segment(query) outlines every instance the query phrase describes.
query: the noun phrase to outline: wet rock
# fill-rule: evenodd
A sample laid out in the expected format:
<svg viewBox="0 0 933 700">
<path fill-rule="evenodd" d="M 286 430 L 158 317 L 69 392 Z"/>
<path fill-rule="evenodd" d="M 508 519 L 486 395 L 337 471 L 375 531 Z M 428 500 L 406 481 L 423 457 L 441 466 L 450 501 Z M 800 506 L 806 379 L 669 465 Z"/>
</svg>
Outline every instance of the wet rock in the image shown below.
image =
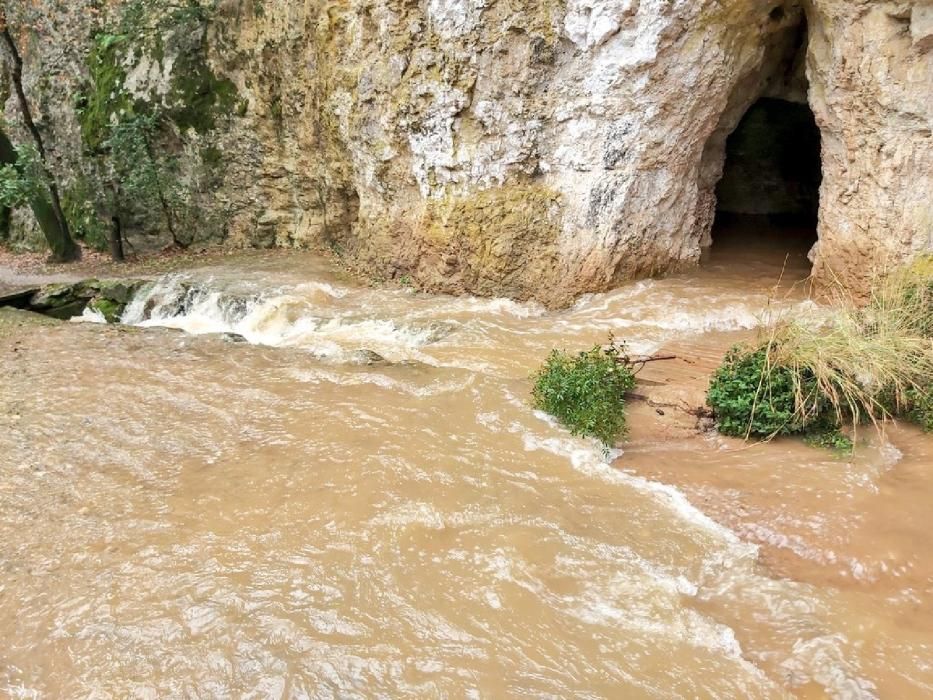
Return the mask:
<svg viewBox="0 0 933 700">
<path fill-rule="evenodd" d="M 126 304 L 121 304 L 109 299 L 98 297 L 90 301 L 87 308 L 100 313 L 108 323 L 118 323 L 121 318 Z"/>
<path fill-rule="evenodd" d="M 249 342 L 247 338 L 240 334 L 235 333 L 231 332 L 228 332 L 220 334 L 220 338 L 224 341 L 229 343 L 238 344 L 246 344 Z"/>
<path fill-rule="evenodd" d="M 61 320 L 66 320 L 74 316 L 80 315 L 94 296 L 94 292 L 89 290 L 84 282 L 71 284 L 65 283 L 58 283 L 45 286 L 31 297 L 28 309 Z"/>
<path fill-rule="evenodd" d="M 6 307 L 23 308 L 27 307 L 31 298 L 40 291 L 38 288 L 29 288 L 25 289 L 13 289 L 15 290 L 6 289 L 0 290 L 0 307 Z"/>
<path fill-rule="evenodd" d="M 149 320 L 158 309 L 159 316 L 172 317 L 183 315 L 190 307 L 195 296 L 195 292 L 191 284 L 186 282 L 180 282 L 170 290 L 152 294 L 145 299 L 140 320 Z"/>
<path fill-rule="evenodd" d="M 350 360 L 350 364 L 365 366 L 384 365 L 389 364 L 388 360 L 374 351 L 367 349 L 360 349 L 351 354 Z"/>
<path fill-rule="evenodd" d="M 44 286 L 29 299 L 28 309 L 63 321 L 81 315 L 89 306 L 104 315 L 108 322 L 114 323 L 118 322 L 126 306 L 146 282 L 142 280 L 102 280 L 91 279 L 73 283 L 57 283 Z"/>
<path fill-rule="evenodd" d="M 458 327 L 455 323 L 440 321 L 432 321 L 427 328 L 428 332 L 427 342 L 432 343 L 437 342 L 453 333 Z"/>
<path fill-rule="evenodd" d="M 97 297 L 119 304 L 125 305 L 129 303 L 140 290 L 147 283 L 142 280 L 105 280 L 103 281 L 97 281 L 95 286 L 98 291 Z"/>
<path fill-rule="evenodd" d="M 72 303 L 78 299 L 79 284 L 56 283 L 43 286 L 41 289 L 34 293 L 30 301 L 30 307 L 37 310 L 42 310 L 58 308 L 65 306 Z"/>
</svg>

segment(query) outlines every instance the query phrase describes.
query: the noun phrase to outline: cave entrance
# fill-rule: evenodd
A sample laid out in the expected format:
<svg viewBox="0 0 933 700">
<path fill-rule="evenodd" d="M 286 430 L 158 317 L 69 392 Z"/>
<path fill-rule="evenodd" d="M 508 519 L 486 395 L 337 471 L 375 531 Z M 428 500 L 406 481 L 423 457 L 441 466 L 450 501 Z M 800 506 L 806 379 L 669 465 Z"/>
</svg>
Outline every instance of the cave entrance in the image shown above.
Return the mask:
<svg viewBox="0 0 933 700">
<path fill-rule="evenodd" d="M 742 248 L 752 252 L 779 254 L 783 252 L 796 258 L 805 258 L 816 241 L 821 177 L 820 133 L 808 104 L 767 97 L 758 100 L 747 112 L 737 128 L 727 140 L 723 176 L 716 188 L 717 207 L 712 236 L 712 255 L 724 249 Z"/>
<path fill-rule="evenodd" d="M 799 20 L 784 30 L 783 37 L 775 47 L 770 65 L 764 68 L 765 78 L 757 100 L 751 102 L 744 114 L 732 112 L 735 127 L 725 141 L 725 155 L 722 175 L 715 190 L 717 204 L 708 257 L 715 258 L 721 254 L 796 261 L 807 274 L 810 270 L 808 254 L 816 242 L 821 179 L 821 135 L 808 101 L 806 69 L 807 25 L 801 13 Z M 737 108 L 750 103 L 737 94 Z M 781 15 L 777 21 L 792 21 L 792 17 Z"/>
</svg>

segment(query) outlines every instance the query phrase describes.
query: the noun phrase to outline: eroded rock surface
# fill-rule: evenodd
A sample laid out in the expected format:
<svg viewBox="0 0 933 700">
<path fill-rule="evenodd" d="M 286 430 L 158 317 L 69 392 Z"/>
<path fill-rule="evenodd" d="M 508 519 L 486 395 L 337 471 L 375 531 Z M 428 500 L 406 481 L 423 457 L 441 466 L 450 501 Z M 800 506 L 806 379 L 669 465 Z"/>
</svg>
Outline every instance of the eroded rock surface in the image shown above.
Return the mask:
<svg viewBox="0 0 933 700">
<path fill-rule="evenodd" d="M 933 22 L 928 2 L 857 0 L 468 0 L 220 1 L 196 44 L 210 69 L 208 85 L 224 85 L 224 109 L 211 102 L 209 119 L 176 119 L 174 143 L 200 211 L 213 212 L 224 225 L 188 227 L 233 245 L 276 246 L 329 245 L 351 263 L 380 279 L 409 276 L 425 289 L 531 298 L 559 306 L 582 292 L 606 289 L 622 280 L 695 264 L 709 240 L 727 138 L 753 103 L 763 95 L 810 102 L 823 138 L 823 176 L 816 272 L 858 284 L 876 260 L 901 260 L 933 247 L 933 145 Z M 79 172 L 93 182 L 70 92 L 87 91 L 86 36 L 106 31 L 121 13 L 119 2 L 106 13 L 88 13 L 89 0 L 67 3 L 37 2 L 58 42 L 24 38 L 28 82 L 64 180 Z M 140 49 L 121 53 L 123 84 L 135 99 L 171 106 L 180 66 L 199 65 L 176 31 L 160 55 Z"/>
<path fill-rule="evenodd" d="M 140 280 L 101 280 L 92 279 L 74 283 L 57 283 L 46 285 L 32 295 L 26 306 L 28 310 L 61 320 L 66 320 L 82 314 L 87 307 L 96 311 L 109 323 L 119 322 L 125 308 L 135 295 L 147 282 Z"/>
</svg>

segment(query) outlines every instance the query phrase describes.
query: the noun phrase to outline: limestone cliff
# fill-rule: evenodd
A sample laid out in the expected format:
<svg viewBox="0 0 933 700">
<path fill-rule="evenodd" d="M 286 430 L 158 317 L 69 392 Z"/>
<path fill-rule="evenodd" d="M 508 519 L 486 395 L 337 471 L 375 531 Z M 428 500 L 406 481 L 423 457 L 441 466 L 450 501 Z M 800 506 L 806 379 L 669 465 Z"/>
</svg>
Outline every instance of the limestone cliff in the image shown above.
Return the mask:
<svg viewBox="0 0 933 700">
<path fill-rule="evenodd" d="M 187 240 L 225 239 L 229 245 L 292 246 L 325 243 L 378 277 L 411 276 L 429 289 L 531 298 L 557 305 L 625 279 L 694 264 L 709 243 L 727 138 L 751 105 L 764 95 L 809 102 L 821 132 L 823 173 L 815 270 L 857 283 L 874 260 L 901 260 L 933 247 L 933 7 L 920 0 L 329 0 L 220 0 L 188 4 L 199 11 L 155 26 L 161 35 L 144 40 L 115 29 L 140 2 L 38 1 L 18 16 L 29 87 L 62 179 L 101 191 L 101 154 L 89 156 L 88 103 L 103 109 L 101 129 L 119 120 L 117 112 L 157 103 L 171 118 L 171 133 L 161 132 L 157 147 L 171 153 L 185 207 L 169 202 L 166 217 L 134 216 L 140 230 L 163 231 L 174 216 L 175 236 Z M 98 196 L 92 214 L 106 217 L 107 201 Z M 182 102 L 204 112 L 179 118 Z M 7 121 L 16 123 L 15 104 L 9 101 Z M 112 104 L 116 93 L 129 96 L 122 106 Z M 76 103 L 75 95 L 101 99 Z"/>
</svg>

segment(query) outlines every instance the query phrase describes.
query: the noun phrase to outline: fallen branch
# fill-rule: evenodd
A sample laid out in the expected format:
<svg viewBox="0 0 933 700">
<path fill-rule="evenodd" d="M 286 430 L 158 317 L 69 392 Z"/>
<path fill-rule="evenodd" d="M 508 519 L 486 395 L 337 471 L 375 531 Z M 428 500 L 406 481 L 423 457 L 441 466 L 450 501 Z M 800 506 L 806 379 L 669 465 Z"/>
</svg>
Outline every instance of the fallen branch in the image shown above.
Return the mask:
<svg viewBox="0 0 933 700">
<path fill-rule="evenodd" d="M 650 362 L 671 360 L 680 359 L 677 355 L 656 355 L 654 356 L 650 356 L 634 359 L 630 359 L 631 364 L 645 364 Z"/>
<path fill-rule="evenodd" d="M 632 358 L 625 355 L 618 357 L 616 361 L 630 368 L 633 374 L 638 374 L 648 363 L 653 362 L 674 360 L 679 358 L 674 355 L 661 355 L 645 356 L 637 358 Z"/>
</svg>

